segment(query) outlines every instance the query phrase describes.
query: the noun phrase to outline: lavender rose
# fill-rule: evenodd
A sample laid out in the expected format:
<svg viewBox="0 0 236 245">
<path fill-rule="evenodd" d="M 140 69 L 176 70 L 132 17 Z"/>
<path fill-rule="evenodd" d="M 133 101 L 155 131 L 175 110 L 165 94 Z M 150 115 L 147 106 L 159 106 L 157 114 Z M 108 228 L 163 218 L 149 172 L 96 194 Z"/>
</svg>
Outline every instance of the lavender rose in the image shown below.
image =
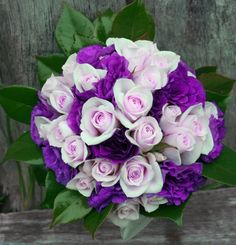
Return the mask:
<svg viewBox="0 0 236 245">
<path fill-rule="evenodd" d="M 156 193 L 161 191 L 163 184 L 163 180 L 161 172 L 159 165 L 156 161 L 156 159 L 154 155 L 148 152 L 147 157 L 139 156 L 135 156 L 124 163 L 121 169 L 120 176 L 120 184 L 122 189 L 127 197 L 137 197 L 145 193 Z"/>
</svg>

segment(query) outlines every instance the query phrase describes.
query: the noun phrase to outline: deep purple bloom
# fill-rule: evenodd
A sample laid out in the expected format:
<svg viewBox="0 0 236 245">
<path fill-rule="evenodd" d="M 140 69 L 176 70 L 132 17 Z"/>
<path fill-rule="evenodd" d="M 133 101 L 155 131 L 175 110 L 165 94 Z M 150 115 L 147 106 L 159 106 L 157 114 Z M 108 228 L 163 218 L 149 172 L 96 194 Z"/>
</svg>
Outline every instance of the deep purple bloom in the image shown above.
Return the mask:
<svg viewBox="0 0 236 245">
<path fill-rule="evenodd" d="M 191 106 L 198 103 L 204 103 L 206 99 L 205 92 L 203 87 L 199 80 L 189 74 L 190 71 L 194 75 L 194 71 L 190 68 L 181 60 L 176 70 L 172 72 L 168 75 L 168 82 L 166 86 L 160 90 L 156 90 L 153 94 L 153 106 L 149 114 L 155 117 L 159 121 L 162 114 L 162 107 L 167 103 L 171 105 L 176 105 L 180 107 L 182 111 L 184 111 Z"/>
<path fill-rule="evenodd" d="M 58 115 L 58 113 L 49 105 L 48 104 L 45 99 L 42 98 L 40 94 L 39 95 L 39 100 L 38 104 L 34 107 L 31 113 L 31 122 L 30 126 L 31 136 L 34 142 L 38 145 L 42 145 L 44 141 L 44 140 L 40 138 L 37 127 L 36 128 L 35 121 L 35 117 L 38 116 L 42 116 L 47 118 L 51 120 L 55 119 Z"/>
<path fill-rule="evenodd" d="M 205 162 L 208 163 L 210 163 L 214 161 L 221 153 L 223 149 L 223 140 L 225 136 L 226 131 L 225 126 L 223 114 L 223 113 L 218 107 L 218 119 L 216 119 L 213 115 L 210 117 L 210 121 L 209 125 L 212 135 L 214 143 L 214 146 L 211 152 L 207 155 L 202 155 L 201 159 Z"/>
<path fill-rule="evenodd" d="M 103 158 L 111 160 L 113 164 L 119 163 L 123 163 L 130 158 L 138 154 L 139 152 L 139 148 L 135 145 L 131 144 L 129 140 L 126 138 L 125 134 L 125 130 L 124 128 L 122 129 L 117 129 L 113 136 L 107 140 L 97 145 L 95 145 L 91 146 L 91 151 L 94 158 Z"/>
<path fill-rule="evenodd" d="M 100 212 L 111 203 L 117 204 L 122 203 L 126 200 L 128 199 L 122 190 L 119 184 L 109 187 L 102 187 L 100 183 L 98 181 L 96 185 L 96 190 L 90 197 L 88 201 L 89 205 L 89 206 L 94 208 L 99 212 Z"/>
<path fill-rule="evenodd" d="M 157 195 L 163 197 L 167 199 L 169 204 L 178 206 L 182 203 L 187 200 L 191 193 L 195 191 L 205 182 L 205 178 L 202 175 L 202 163 L 195 163 L 191 165 L 185 165 L 177 166 L 174 162 L 170 161 L 165 161 L 161 166 L 164 181 L 164 185 L 162 191 Z"/>
<path fill-rule="evenodd" d="M 61 157 L 60 149 L 55 147 L 50 146 L 48 143 L 46 145 L 42 147 L 42 149 L 44 160 L 46 167 L 54 171 L 56 178 L 57 182 L 62 184 L 65 185 L 77 174 L 77 170 L 64 163 Z"/>
<path fill-rule="evenodd" d="M 85 47 L 81 49 L 80 50 L 77 55 L 77 62 L 81 64 L 83 63 L 87 63 L 91 65 L 96 68 L 101 68 L 100 61 L 102 57 L 112 54 L 115 50 L 114 45 L 108 47 L 104 47 L 100 45 L 90 45 L 92 46 Z"/>
</svg>

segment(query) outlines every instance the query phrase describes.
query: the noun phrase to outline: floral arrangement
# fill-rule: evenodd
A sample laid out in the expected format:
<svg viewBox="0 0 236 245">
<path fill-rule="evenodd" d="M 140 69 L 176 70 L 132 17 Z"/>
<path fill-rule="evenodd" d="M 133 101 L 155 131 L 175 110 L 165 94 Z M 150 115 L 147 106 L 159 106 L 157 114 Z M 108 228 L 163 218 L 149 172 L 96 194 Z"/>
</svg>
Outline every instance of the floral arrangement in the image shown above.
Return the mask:
<svg viewBox="0 0 236 245">
<path fill-rule="evenodd" d="M 204 67 L 195 71 L 186 64 L 180 56 L 173 52 L 159 50 L 152 40 L 154 36 L 154 23 L 141 1 L 135 1 L 116 14 L 108 10 L 92 23 L 80 13 L 66 6 L 55 33 L 59 45 L 64 53 L 46 57 L 38 57 L 38 65 L 39 79 L 42 87 L 38 92 L 32 88 L 16 86 L 0 88 L 0 103 L 10 117 L 24 123 L 30 123 L 30 133 L 26 132 L 9 148 L 4 160 L 15 159 L 46 168 L 48 172 L 46 178 L 46 196 L 42 208 L 53 208 L 53 225 L 75 221 L 83 218 L 85 226 L 93 235 L 106 218 L 121 228 L 123 238 L 131 238 L 149 223 L 153 217 L 166 217 L 181 225 L 183 211 L 192 193 L 205 186 L 207 178 L 221 184 L 236 185 L 236 175 L 235 152 L 223 145 L 225 130 L 223 112 L 234 81 L 216 73 L 216 67 Z M 137 13 L 140 19 L 136 22 L 128 17 Z"/>
</svg>

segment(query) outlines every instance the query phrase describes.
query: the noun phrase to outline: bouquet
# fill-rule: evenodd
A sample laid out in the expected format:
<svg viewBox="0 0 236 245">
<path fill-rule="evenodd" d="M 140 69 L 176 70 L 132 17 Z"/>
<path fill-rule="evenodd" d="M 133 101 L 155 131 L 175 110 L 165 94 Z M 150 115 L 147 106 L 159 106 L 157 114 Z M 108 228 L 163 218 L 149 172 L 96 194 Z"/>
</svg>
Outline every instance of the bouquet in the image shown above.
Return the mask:
<svg viewBox="0 0 236 245">
<path fill-rule="evenodd" d="M 97 18 L 93 23 L 80 13 L 66 6 L 58 24 L 55 34 L 59 45 L 64 53 L 45 57 L 38 57 L 39 80 L 42 87 L 38 92 L 32 88 L 16 86 L 2 87 L 0 91 L 0 103 L 10 117 L 24 123 L 30 123 L 30 133 L 26 132 L 10 146 L 3 161 L 14 159 L 28 163 L 41 166 L 47 170 L 46 183 L 46 195 L 42 207 L 53 208 L 53 218 L 52 225 L 67 223 L 83 219 L 85 227 L 94 235 L 98 227 L 104 222 L 105 218 L 121 228 L 123 238 L 132 238 L 155 217 L 166 217 L 180 225 L 182 221 L 182 213 L 190 198 L 192 193 L 203 187 L 212 188 L 205 185 L 207 178 L 221 184 L 236 185 L 236 154 L 223 144 L 225 129 L 223 112 L 234 81 L 218 74 L 215 67 L 205 67 L 195 70 L 189 67 L 178 54 L 170 51 L 160 51 L 152 40 L 154 36 L 154 23 L 141 1 L 135 1 L 116 14 L 109 10 Z"/>
</svg>

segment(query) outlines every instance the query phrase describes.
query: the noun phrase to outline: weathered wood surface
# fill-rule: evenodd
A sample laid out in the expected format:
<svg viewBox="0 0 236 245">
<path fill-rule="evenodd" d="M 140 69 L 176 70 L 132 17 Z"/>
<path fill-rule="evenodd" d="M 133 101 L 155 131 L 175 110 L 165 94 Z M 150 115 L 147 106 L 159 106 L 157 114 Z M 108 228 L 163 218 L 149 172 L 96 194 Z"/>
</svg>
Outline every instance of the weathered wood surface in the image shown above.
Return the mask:
<svg viewBox="0 0 236 245">
<path fill-rule="evenodd" d="M 223 74 L 236 78 L 236 71 L 235 67 L 236 61 L 236 20 L 235 16 L 236 12 L 236 0 L 147 0 L 145 2 L 155 19 L 157 32 L 156 40 L 159 48 L 163 50 L 172 50 L 178 53 L 190 64 L 195 67 L 206 65 L 218 65 L 219 69 Z M 0 0 L 0 69 L 0 81 L 5 84 L 25 84 L 37 86 L 35 56 L 47 54 L 58 51 L 53 33 L 58 19 L 61 13 L 63 7 L 63 3 L 66 2 L 93 19 L 97 13 L 101 12 L 109 7 L 116 10 L 125 5 L 129 1 L 119 0 L 102 0 L 104 1 L 87 0 Z M 0 167 L 0 189 L 9 194 L 9 198 L 10 208 L 16 210 L 21 208 L 19 198 L 19 193 L 16 169 L 15 164 L 9 164 Z M 236 131 L 234 130 L 236 125 L 236 86 L 233 92 L 234 96 L 227 114 L 227 119 L 228 135 L 226 141 L 231 147 L 236 147 Z M 6 139 L 3 133 L 5 124 L 4 115 L 0 110 L 0 157 L 6 149 Z M 18 135 L 23 128 L 13 122 L 14 135 Z M 37 193 L 37 201 L 41 200 L 41 194 L 39 190 Z"/>
<path fill-rule="evenodd" d="M 185 244 L 207 244 L 222 245 L 227 244 L 231 245 L 236 243 L 236 234 L 235 230 L 236 222 L 236 188 L 228 188 L 215 191 L 202 191 L 194 194 L 188 207 L 186 208 L 184 216 L 184 225 L 180 228 L 170 221 L 159 219 L 152 221 L 137 237 L 130 241 L 122 241 L 120 238 L 119 229 L 111 224 L 107 222 L 100 229 L 97 234 L 96 240 L 92 240 L 87 231 L 85 231 L 81 224 L 76 223 L 67 225 L 59 226 L 52 229 L 48 228 L 51 218 L 51 211 L 36 210 L 27 212 L 3 214 L 0 214 L 0 243 L 7 242 L 30 244 L 108 244 L 128 244 L 132 245 L 151 244 L 169 244 L 171 245 L 176 244 L 180 245 Z"/>
</svg>

